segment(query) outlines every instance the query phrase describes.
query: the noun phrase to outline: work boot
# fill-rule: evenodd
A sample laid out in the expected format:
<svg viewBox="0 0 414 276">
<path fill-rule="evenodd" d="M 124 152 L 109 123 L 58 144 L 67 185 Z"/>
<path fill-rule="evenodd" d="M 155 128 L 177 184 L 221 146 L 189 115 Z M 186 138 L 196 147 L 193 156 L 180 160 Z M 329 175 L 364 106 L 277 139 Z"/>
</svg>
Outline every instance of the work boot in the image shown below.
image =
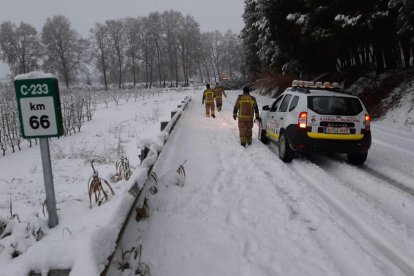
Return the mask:
<svg viewBox="0 0 414 276">
<path fill-rule="evenodd" d="M 245 143 L 241 143 L 242 148 L 243 147 L 246 147 L 246 144 Z"/>
</svg>

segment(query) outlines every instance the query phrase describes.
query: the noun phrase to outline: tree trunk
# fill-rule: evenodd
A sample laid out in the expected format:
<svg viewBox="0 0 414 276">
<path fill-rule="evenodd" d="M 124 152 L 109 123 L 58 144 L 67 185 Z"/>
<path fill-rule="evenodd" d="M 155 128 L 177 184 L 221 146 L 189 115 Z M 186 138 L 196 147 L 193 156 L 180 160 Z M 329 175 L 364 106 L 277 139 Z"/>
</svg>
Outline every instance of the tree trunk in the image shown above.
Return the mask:
<svg viewBox="0 0 414 276">
<path fill-rule="evenodd" d="M 66 67 L 66 63 L 63 63 L 63 67 L 64 79 L 67 89 L 69 89 L 69 79 L 68 72 Z"/>
<path fill-rule="evenodd" d="M 214 77 L 214 81 L 218 80 L 217 79 L 216 72 L 215 70 L 213 61 L 211 57 L 210 58 L 210 62 L 213 72 Z"/>
<path fill-rule="evenodd" d="M 201 83 L 204 83 L 203 78 L 202 70 L 201 65 L 200 63 L 202 62 L 198 61 L 197 64 L 198 64 L 198 68 L 201 80 Z"/>
<path fill-rule="evenodd" d="M 162 78 L 161 69 L 161 56 L 160 49 L 158 41 L 155 37 L 154 35 L 155 46 L 156 44 L 157 57 L 158 73 L 159 83 L 159 87 L 161 87 Z"/>
<path fill-rule="evenodd" d="M 206 61 L 204 57 L 203 59 L 203 64 L 205 68 L 207 75 L 207 82 L 210 82 L 210 74 L 207 62 Z"/>
<path fill-rule="evenodd" d="M 386 69 L 389 70 L 396 69 L 397 67 L 395 53 L 393 48 L 393 44 L 391 41 L 387 41 L 384 46 L 383 51 L 384 56 L 385 64 Z"/>
<path fill-rule="evenodd" d="M 135 57 L 136 56 L 132 55 L 132 63 L 133 79 L 133 86 L 135 89 L 136 85 L 136 64 Z"/>
<path fill-rule="evenodd" d="M 379 74 L 384 72 L 384 64 L 383 60 L 382 47 L 376 44 L 373 45 L 374 54 L 376 62 L 376 73 Z"/>
<path fill-rule="evenodd" d="M 178 51 L 175 45 L 174 53 L 175 69 L 175 75 L 176 87 L 180 86 L 179 85 L 179 76 L 178 72 L 179 68 L 178 59 Z"/>
<path fill-rule="evenodd" d="M 403 54 L 404 62 L 404 66 L 405 68 L 409 68 L 410 67 L 411 49 L 411 40 L 409 36 L 405 36 L 400 39 Z"/>
</svg>

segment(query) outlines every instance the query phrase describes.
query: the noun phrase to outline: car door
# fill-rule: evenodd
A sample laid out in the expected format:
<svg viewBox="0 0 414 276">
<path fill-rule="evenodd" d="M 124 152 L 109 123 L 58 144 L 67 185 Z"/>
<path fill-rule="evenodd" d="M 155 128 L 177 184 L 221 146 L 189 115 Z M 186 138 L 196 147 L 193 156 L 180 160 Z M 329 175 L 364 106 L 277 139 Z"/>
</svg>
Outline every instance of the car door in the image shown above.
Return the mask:
<svg viewBox="0 0 414 276">
<path fill-rule="evenodd" d="M 278 140 L 278 136 L 279 130 L 278 131 L 279 125 L 279 120 L 275 119 L 278 117 L 276 115 L 283 98 L 284 98 L 284 95 L 281 95 L 274 101 L 270 108 L 268 117 L 266 123 L 266 133 L 267 137 L 273 140 Z"/>
<path fill-rule="evenodd" d="M 281 128 L 286 128 L 286 127 L 289 122 L 286 121 L 288 121 L 287 114 L 289 104 L 291 100 L 292 96 L 291 94 L 286 94 L 282 101 L 281 102 L 277 111 L 274 116 L 275 124 L 277 127 L 277 131 L 276 133 L 278 137 L 280 133 Z"/>
</svg>

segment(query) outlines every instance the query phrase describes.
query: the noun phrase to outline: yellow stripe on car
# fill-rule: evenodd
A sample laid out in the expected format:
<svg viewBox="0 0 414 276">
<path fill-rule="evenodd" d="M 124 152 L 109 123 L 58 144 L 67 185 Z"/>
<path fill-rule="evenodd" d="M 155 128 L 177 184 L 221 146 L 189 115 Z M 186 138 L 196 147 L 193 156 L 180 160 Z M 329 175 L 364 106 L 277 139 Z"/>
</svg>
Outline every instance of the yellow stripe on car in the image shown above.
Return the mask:
<svg viewBox="0 0 414 276">
<path fill-rule="evenodd" d="M 267 130 L 266 133 L 266 135 L 267 137 L 275 140 L 278 141 L 279 137 L 279 134 L 274 133 Z"/>
<path fill-rule="evenodd" d="M 308 137 L 312 138 L 321 139 L 326 139 L 345 140 L 359 140 L 363 138 L 365 136 L 362 134 L 327 134 L 321 133 L 307 132 Z"/>
</svg>

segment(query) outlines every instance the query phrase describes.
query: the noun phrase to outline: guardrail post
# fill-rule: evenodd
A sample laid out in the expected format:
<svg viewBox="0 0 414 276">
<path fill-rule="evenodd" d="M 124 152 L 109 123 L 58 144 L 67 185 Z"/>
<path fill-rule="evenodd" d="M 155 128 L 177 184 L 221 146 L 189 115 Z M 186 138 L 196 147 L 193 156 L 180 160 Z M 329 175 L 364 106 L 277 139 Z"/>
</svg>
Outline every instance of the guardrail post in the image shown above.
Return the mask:
<svg viewBox="0 0 414 276">
<path fill-rule="evenodd" d="M 161 131 L 163 131 L 168 124 L 170 122 L 166 121 L 162 121 L 164 122 L 161 122 Z"/>
<path fill-rule="evenodd" d="M 145 147 L 143 148 L 141 148 L 141 152 L 139 156 L 139 158 L 141 162 L 142 163 L 144 159 L 148 156 L 149 150 L 149 148 Z"/>
</svg>

